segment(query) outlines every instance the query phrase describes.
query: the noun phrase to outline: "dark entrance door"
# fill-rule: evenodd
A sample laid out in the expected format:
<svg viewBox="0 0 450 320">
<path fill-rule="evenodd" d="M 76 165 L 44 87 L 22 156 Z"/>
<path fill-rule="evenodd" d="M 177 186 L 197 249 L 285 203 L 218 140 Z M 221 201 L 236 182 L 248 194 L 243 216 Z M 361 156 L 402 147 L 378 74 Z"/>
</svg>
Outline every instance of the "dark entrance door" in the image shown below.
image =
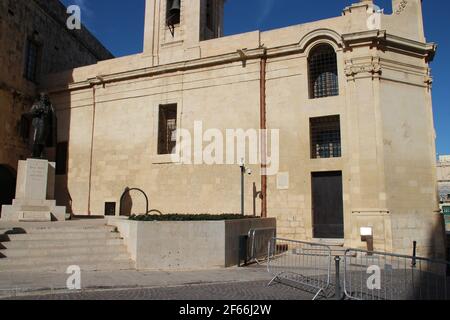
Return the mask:
<svg viewBox="0 0 450 320">
<path fill-rule="evenodd" d="M 4 165 L 0 165 L 0 216 L 1 214 L 1 205 L 7 205 L 12 204 L 12 200 L 13 200 L 15 195 L 15 191 L 16 179 L 14 170 Z"/>
<path fill-rule="evenodd" d="M 342 172 L 322 172 L 318 173 L 312 173 L 312 195 L 313 217 L 313 234 L 314 238 L 327 239 L 343 239 L 344 237 L 343 199 L 342 182 Z"/>
</svg>

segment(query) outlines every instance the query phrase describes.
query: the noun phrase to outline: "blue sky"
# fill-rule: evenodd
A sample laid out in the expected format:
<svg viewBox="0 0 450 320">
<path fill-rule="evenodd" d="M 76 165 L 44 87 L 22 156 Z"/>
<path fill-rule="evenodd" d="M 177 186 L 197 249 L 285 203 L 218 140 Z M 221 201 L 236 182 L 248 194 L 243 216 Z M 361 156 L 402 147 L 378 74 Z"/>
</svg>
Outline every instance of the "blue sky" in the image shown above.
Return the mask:
<svg viewBox="0 0 450 320">
<path fill-rule="evenodd" d="M 225 34 L 227 35 L 256 30 L 266 30 L 283 27 L 340 15 L 344 7 L 359 0 L 318 0 L 314 1 L 298 0 L 227 0 L 225 12 Z M 116 56 L 123 56 L 142 52 L 145 0 L 61 0 L 65 5 L 78 4 L 82 9 L 82 21 L 103 44 Z M 442 154 L 450 154 L 450 110 L 449 106 L 450 96 L 450 44 L 448 32 L 449 28 L 447 24 L 450 20 L 450 1 L 446 0 L 423 0 L 426 36 L 428 41 L 439 43 L 438 53 L 432 65 L 434 81 L 433 88 L 433 94 L 435 125 L 437 134 L 437 153 Z M 376 3 L 387 12 L 391 12 L 391 0 L 377 0 Z"/>
</svg>

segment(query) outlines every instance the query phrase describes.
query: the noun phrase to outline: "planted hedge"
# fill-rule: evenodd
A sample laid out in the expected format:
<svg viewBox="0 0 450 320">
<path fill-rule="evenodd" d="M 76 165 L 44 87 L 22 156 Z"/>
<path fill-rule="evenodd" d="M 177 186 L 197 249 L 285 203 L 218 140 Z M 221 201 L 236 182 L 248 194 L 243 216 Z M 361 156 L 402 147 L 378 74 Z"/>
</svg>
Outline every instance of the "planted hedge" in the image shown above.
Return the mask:
<svg viewBox="0 0 450 320">
<path fill-rule="evenodd" d="M 174 214 L 156 215 L 152 215 L 146 214 L 148 215 L 134 215 L 130 216 L 129 220 L 140 221 L 212 221 L 235 220 L 246 219 L 253 218 L 257 218 L 252 216 L 243 216 L 239 214 L 223 214 L 219 215 L 205 214 Z"/>
</svg>

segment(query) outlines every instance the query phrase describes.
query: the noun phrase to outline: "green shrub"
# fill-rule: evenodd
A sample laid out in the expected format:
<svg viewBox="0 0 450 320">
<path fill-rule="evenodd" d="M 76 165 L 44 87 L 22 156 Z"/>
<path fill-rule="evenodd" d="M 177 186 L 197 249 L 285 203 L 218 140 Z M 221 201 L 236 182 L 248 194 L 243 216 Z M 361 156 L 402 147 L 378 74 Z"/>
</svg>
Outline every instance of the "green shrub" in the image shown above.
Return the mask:
<svg viewBox="0 0 450 320">
<path fill-rule="evenodd" d="M 140 221 L 213 221 L 234 220 L 245 219 L 252 218 L 256 217 L 250 216 L 243 216 L 239 214 L 223 214 L 219 215 L 205 214 L 176 214 L 156 215 L 152 215 L 146 214 L 148 215 L 134 215 L 130 216 L 129 220 Z"/>
</svg>

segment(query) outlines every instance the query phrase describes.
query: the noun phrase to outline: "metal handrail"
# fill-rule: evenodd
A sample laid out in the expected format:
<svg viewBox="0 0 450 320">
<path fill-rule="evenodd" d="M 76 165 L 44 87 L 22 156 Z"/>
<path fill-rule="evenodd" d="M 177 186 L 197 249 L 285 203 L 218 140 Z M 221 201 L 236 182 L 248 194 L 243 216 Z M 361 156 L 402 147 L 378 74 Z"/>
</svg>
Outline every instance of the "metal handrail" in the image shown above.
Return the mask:
<svg viewBox="0 0 450 320">
<path fill-rule="evenodd" d="M 127 188 L 123 193 L 120 199 L 120 210 L 119 214 L 121 214 L 122 208 L 123 200 L 126 194 L 128 194 L 132 191 L 137 191 L 141 192 L 144 196 L 146 201 L 146 210 L 145 214 L 147 214 L 150 212 L 149 207 L 149 199 L 145 192 L 142 189 L 138 188 Z"/>
</svg>

